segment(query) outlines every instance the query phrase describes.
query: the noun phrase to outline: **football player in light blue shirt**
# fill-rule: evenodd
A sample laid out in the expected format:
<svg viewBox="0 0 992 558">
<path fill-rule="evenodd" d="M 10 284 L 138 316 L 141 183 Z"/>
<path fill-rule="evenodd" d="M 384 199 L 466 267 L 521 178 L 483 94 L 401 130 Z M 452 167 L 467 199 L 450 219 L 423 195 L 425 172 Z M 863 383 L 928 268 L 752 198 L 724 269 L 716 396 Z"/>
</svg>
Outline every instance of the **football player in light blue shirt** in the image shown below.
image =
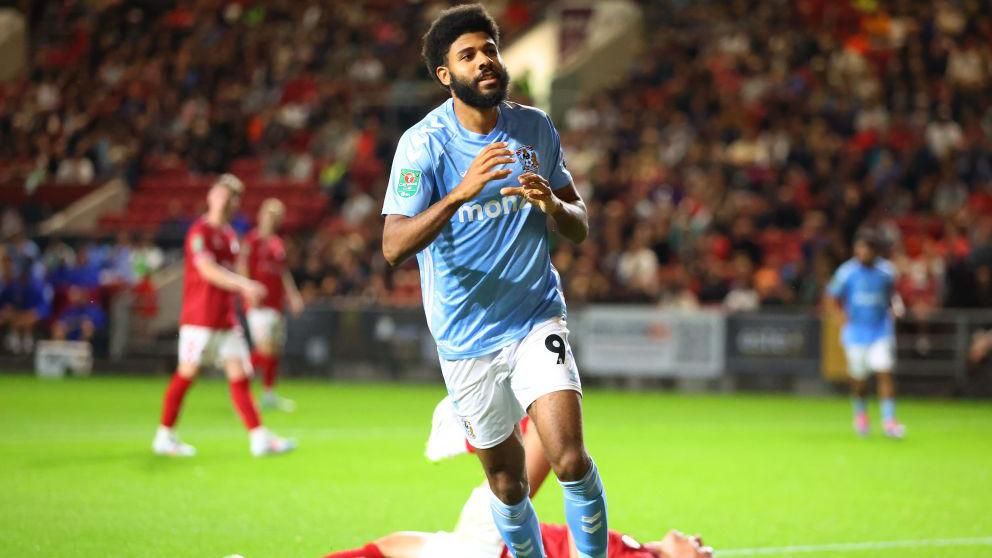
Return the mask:
<svg viewBox="0 0 992 558">
<path fill-rule="evenodd" d="M 868 435 L 870 424 L 865 400 L 868 374 L 876 373 L 883 420 L 883 430 L 888 437 L 899 438 L 904 436 L 905 428 L 895 417 L 895 389 L 892 374 L 895 358 L 895 337 L 893 313 L 901 313 L 902 304 L 894 290 L 895 272 L 891 263 L 877 256 L 879 242 L 871 232 L 865 231 L 858 235 L 854 244 L 854 257 L 840 266 L 827 287 L 828 294 L 842 309 L 846 318 L 842 333 L 842 341 L 848 362 L 848 372 L 852 379 L 851 387 L 855 430 L 862 435 Z"/>
<path fill-rule="evenodd" d="M 606 499 L 599 473 L 584 446 L 581 422 L 581 389 L 565 326 L 565 304 L 558 275 L 551 263 L 548 242 L 548 217 L 562 236 L 581 243 L 588 233 L 587 211 L 566 169 L 558 134 L 545 112 L 505 100 L 510 79 L 499 53 L 499 29 L 480 4 L 457 6 L 441 13 L 424 36 L 423 55 L 431 74 L 452 96 L 406 132 L 397 146 L 384 203 L 383 255 L 392 266 L 417 255 L 427 322 L 437 342 L 445 383 L 468 440 L 476 447 L 492 491 L 491 509 L 501 535 L 514 556 L 544 556 L 539 524 L 528 494 L 523 448 L 516 424 L 526 410 L 542 435 L 549 460 L 564 489 L 566 518 L 580 557 L 606 557 L 607 548 Z"/>
</svg>

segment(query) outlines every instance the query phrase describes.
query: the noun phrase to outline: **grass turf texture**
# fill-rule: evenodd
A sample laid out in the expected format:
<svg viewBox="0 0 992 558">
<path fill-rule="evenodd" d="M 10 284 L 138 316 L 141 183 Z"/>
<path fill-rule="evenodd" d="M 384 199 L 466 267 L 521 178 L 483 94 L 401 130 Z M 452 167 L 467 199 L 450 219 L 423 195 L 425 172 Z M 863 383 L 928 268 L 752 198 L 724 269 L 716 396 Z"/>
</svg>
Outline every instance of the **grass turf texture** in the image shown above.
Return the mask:
<svg viewBox="0 0 992 558">
<path fill-rule="evenodd" d="M 166 379 L 80 379 L 53 381 L 6 375 L 0 383 L 0 556 L 58 556 L 91 557 L 142 556 L 220 557 L 237 553 L 247 557 L 317 557 L 330 550 L 359 545 L 393 530 L 452 529 L 463 500 L 482 475 L 473 456 L 433 465 L 421 458 L 433 406 L 445 393 L 441 386 L 360 385 L 287 381 L 283 390 L 300 404 L 296 414 L 266 416 L 275 431 L 297 438 L 302 446 L 294 455 L 259 460 L 249 457 L 247 439 L 231 408 L 225 383 L 205 380 L 192 388 L 181 422 L 181 433 L 201 452 L 195 459 L 179 460 L 156 457 L 149 451 Z M 669 526 L 700 533 L 718 549 L 992 535 L 992 408 L 987 402 L 901 401 L 900 414 L 910 428 L 907 441 L 855 437 L 850 428 L 848 402 L 840 398 L 811 399 L 776 396 L 707 396 L 591 390 L 586 397 L 586 436 L 608 488 L 611 526 L 643 539 L 661 535 Z M 992 556 L 992 546 L 833 552 L 808 556 L 871 556 L 875 558 Z M 561 492 L 552 479 L 535 501 L 542 521 L 562 522 Z"/>
</svg>

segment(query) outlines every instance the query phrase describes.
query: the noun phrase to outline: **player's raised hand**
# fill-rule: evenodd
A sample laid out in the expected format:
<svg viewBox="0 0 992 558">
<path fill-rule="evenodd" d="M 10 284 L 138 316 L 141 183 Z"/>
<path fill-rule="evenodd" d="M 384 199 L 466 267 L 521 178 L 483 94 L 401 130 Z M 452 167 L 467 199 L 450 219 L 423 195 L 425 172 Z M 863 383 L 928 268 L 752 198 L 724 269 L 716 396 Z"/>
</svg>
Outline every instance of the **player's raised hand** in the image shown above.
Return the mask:
<svg viewBox="0 0 992 558">
<path fill-rule="evenodd" d="M 253 306 L 257 306 L 267 293 L 267 289 L 262 283 L 252 280 L 246 280 L 241 287 L 241 293 L 250 305 Z"/>
<path fill-rule="evenodd" d="M 561 210 L 562 201 L 552 191 L 549 183 L 543 176 L 530 172 L 520 174 L 519 181 L 522 186 L 502 188 L 499 192 L 505 196 L 517 195 L 522 196 L 525 200 L 539 208 L 544 214 L 553 215 Z"/>
<path fill-rule="evenodd" d="M 458 185 L 451 193 L 458 201 L 465 202 L 475 197 L 490 180 L 504 178 L 510 175 L 513 170 L 508 168 L 496 169 L 499 165 L 503 165 L 515 162 L 512 151 L 507 149 L 508 143 L 504 142 L 495 142 L 484 147 L 473 161 L 465 175 Z"/>
</svg>

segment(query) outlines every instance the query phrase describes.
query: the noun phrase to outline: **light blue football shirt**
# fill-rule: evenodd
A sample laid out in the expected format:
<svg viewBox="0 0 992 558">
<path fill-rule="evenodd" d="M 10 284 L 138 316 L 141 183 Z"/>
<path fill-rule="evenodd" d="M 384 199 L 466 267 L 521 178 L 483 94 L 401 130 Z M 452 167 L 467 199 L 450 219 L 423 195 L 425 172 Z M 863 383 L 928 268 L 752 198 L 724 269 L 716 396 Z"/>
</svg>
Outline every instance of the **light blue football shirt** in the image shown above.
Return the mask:
<svg viewBox="0 0 992 558">
<path fill-rule="evenodd" d="M 524 337 L 538 322 L 565 315 L 565 304 L 558 275 L 550 260 L 546 214 L 517 196 L 505 197 L 498 193 L 502 187 L 519 186 L 518 175 L 530 171 L 547 178 L 553 191 L 569 185 L 573 179 L 565 167 L 559 136 L 548 116 L 538 109 L 509 102 L 501 103 L 496 127 L 486 136 L 463 129 L 455 114 L 451 98 L 402 135 L 394 157 L 382 213 L 415 216 L 455 189 L 481 149 L 494 142 L 507 142 L 517 161 L 501 168 L 512 168 L 511 176 L 489 182 L 476 198 L 464 204 L 428 247 L 417 254 L 426 318 L 442 358 L 453 360 L 484 356 Z"/>
<path fill-rule="evenodd" d="M 856 259 L 852 259 L 846 262 L 836 271 L 827 288 L 829 294 L 841 301 L 847 315 L 847 320 L 842 333 L 842 341 L 844 345 L 869 345 L 877 341 L 894 335 L 894 324 L 890 310 L 890 303 L 894 289 L 895 271 L 891 263 L 883 259 L 877 258 L 871 266 L 866 266 Z"/>
</svg>

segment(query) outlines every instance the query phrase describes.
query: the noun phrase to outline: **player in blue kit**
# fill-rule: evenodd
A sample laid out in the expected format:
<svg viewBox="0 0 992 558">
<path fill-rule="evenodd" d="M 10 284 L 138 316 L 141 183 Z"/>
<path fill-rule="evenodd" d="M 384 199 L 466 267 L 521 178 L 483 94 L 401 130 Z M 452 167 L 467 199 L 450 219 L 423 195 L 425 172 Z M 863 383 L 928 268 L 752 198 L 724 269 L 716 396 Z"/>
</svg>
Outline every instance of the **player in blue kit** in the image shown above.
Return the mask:
<svg viewBox="0 0 992 558">
<path fill-rule="evenodd" d="M 867 390 L 867 378 L 870 373 L 876 374 L 883 421 L 883 430 L 887 436 L 899 439 L 905 435 L 905 427 L 897 421 L 895 414 L 895 390 L 892 372 L 895 362 L 895 337 L 893 311 L 900 312 L 902 305 L 894 291 L 895 271 L 890 262 L 878 257 L 878 242 L 870 232 L 859 233 L 854 244 L 854 257 L 840 266 L 827 287 L 828 294 L 843 309 L 846 319 L 842 334 L 842 341 L 848 362 L 848 370 L 852 380 L 851 385 L 855 429 L 861 435 L 868 435 L 870 425 L 865 398 Z"/>
<path fill-rule="evenodd" d="M 531 418 L 564 491 L 566 520 L 580 557 L 606 557 L 608 541 L 606 499 L 599 473 L 584 447 L 581 412 L 581 387 L 565 324 L 565 305 L 559 278 L 551 262 L 548 245 L 548 216 L 562 235 L 579 244 L 589 232 L 586 209 L 565 166 L 558 133 L 545 112 L 505 100 L 510 80 L 499 53 L 499 29 L 481 5 L 463 5 L 441 12 L 424 37 L 423 55 L 430 73 L 452 96 L 402 135 L 395 154 L 384 204 L 383 254 L 391 266 L 417 255 L 427 322 L 436 341 L 446 386 L 468 441 L 477 449 L 493 495 L 489 504 L 501 536 L 515 557 L 544 557 L 539 524 L 530 499 L 518 422 L 527 413 Z"/>
</svg>

